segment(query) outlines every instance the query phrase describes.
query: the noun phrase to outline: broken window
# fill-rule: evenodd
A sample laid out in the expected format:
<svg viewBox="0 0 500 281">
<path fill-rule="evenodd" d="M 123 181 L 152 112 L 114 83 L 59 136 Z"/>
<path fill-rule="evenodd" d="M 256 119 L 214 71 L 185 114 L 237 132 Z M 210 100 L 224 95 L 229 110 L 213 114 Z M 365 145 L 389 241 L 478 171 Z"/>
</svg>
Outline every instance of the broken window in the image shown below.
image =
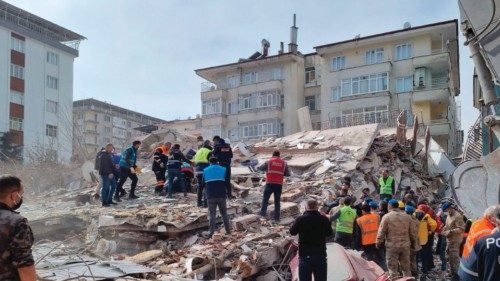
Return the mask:
<svg viewBox="0 0 500 281">
<path fill-rule="evenodd" d="M 310 97 L 305 97 L 305 106 L 308 106 L 309 108 L 309 110 L 316 110 L 316 97 L 314 96 L 308 96 Z"/>
</svg>

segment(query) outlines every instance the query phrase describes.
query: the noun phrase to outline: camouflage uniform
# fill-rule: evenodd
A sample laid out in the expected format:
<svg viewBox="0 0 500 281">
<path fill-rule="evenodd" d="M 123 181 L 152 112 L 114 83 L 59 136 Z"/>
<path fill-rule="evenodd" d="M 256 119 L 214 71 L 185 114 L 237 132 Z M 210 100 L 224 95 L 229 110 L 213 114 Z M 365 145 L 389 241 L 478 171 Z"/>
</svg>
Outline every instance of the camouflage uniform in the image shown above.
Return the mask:
<svg viewBox="0 0 500 281">
<path fill-rule="evenodd" d="M 410 252 L 410 256 L 411 272 L 413 277 L 418 278 L 418 271 L 417 256 L 417 252 L 422 249 L 421 248 L 421 247 L 418 236 L 418 230 L 420 222 L 419 222 L 417 218 L 412 215 L 411 214 L 411 218 L 415 228 L 415 233 L 416 239 L 414 245 L 411 246 Z"/>
<path fill-rule="evenodd" d="M 442 234 L 446 237 L 447 241 L 447 252 L 449 259 L 451 273 L 454 278 L 458 278 L 457 277 L 460 261 L 460 246 L 462 242 L 462 238 L 465 228 L 465 223 L 462 215 L 456 210 L 453 215 L 450 214 L 447 218 Z"/>
<path fill-rule="evenodd" d="M 11 280 L 15 281 L 19 280 L 17 268 L 26 267 L 34 265 L 34 261 L 31 248 L 34 240 L 32 231 L 28 224 L 27 219 L 23 217 L 18 213 L 12 210 L 7 206 L 1 203 L 0 204 L 0 280 Z"/>
<path fill-rule="evenodd" d="M 392 281 L 398 277 L 398 262 L 405 277 L 411 277 L 410 256 L 410 250 L 413 245 L 415 245 L 417 231 L 415 228 L 416 226 L 413 222 L 410 216 L 405 213 L 398 210 L 393 210 L 384 216 L 381 221 L 377 236 L 377 247 L 382 248 L 385 244 L 387 264 L 389 272 L 389 277 Z"/>
</svg>

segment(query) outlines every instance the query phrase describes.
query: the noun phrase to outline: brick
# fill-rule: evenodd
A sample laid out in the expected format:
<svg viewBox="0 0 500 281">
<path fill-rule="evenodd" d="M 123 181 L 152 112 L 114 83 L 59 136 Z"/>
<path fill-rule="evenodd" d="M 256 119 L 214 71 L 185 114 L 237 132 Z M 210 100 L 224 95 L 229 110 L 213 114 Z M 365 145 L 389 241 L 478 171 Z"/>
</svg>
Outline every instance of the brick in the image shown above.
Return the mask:
<svg viewBox="0 0 500 281">
<path fill-rule="evenodd" d="M 254 214 L 251 214 L 236 218 L 232 220 L 233 225 L 233 229 L 239 231 L 243 231 L 247 229 L 249 225 L 253 224 L 259 221 L 259 216 L 258 216 Z"/>
</svg>

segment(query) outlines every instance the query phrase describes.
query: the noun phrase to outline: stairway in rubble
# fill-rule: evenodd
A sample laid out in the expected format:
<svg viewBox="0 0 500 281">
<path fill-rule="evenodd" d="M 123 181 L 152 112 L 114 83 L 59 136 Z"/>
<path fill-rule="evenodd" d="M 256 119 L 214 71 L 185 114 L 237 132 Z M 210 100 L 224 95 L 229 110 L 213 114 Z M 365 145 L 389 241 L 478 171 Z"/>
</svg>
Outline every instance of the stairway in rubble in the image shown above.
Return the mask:
<svg viewBox="0 0 500 281">
<path fill-rule="evenodd" d="M 482 155 L 483 143 L 482 132 L 482 128 L 481 126 L 482 122 L 482 118 L 481 113 L 478 118 L 474 124 L 469 130 L 465 147 L 463 157 L 463 161 L 472 160 L 478 160 Z"/>
</svg>

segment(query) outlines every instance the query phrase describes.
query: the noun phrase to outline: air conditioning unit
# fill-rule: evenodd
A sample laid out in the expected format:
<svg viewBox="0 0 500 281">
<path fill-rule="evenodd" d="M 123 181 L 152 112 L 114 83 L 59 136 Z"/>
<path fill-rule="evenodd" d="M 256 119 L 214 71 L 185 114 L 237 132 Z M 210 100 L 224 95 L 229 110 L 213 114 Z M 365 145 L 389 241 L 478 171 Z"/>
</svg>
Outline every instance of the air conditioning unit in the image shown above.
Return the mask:
<svg viewBox="0 0 500 281">
<path fill-rule="evenodd" d="M 426 76 L 427 71 L 426 67 L 419 67 L 415 69 L 415 74 L 414 76 L 415 82 L 414 84 L 419 88 L 423 88 L 427 85 Z"/>
</svg>

